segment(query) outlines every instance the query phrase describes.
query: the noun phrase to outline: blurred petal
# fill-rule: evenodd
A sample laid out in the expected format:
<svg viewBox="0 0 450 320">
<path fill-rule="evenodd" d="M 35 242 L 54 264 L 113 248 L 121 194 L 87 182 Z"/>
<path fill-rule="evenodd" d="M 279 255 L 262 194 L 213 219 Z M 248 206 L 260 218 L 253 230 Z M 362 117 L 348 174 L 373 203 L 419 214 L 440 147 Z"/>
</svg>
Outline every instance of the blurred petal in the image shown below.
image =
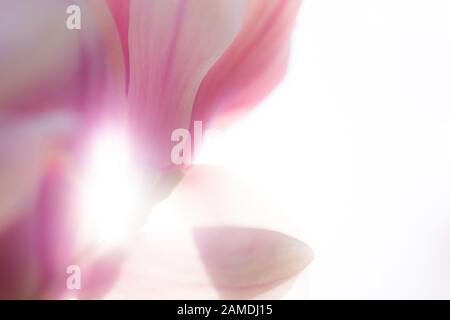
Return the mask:
<svg viewBox="0 0 450 320">
<path fill-rule="evenodd" d="M 0 24 L 0 68 L 2 72 L 0 79 L 0 229 L 6 217 L 14 212 L 23 212 L 15 206 L 31 202 L 36 192 L 36 187 L 50 153 L 59 153 L 64 140 L 86 134 L 87 123 L 92 121 L 100 115 L 111 115 L 116 113 L 118 108 L 124 108 L 124 90 L 118 90 L 119 86 L 123 87 L 123 64 L 120 45 L 117 35 L 107 30 L 114 24 L 106 6 L 100 2 L 95 2 L 56 0 L 31 0 L 29 1 L 0 1 L 2 6 Z M 69 4 L 79 4 L 83 9 L 82 30 L 67 30 L 65 22 L 67 18 L 66 9 Z"/>
<path fill-rule="evenodd" d="M 278 83 L 284 77 L 288 59 L 291 33 L 300 4 L 302 0 L 249 0 L 245 22 L 237 38 L 221 58 L 210 70 L 201 85 L 195 101 L 192 117 L 196 120 L 207 121 L 218 115 L 216 126 L 226 123 L 244 112 L 264 98 Z"/>
<path fill-rule="evenodd" d="M 25 118 L 12 123 L 0 120 L 0 233 L 20 214 L 25 212 L 35 201 L 42 178 L 46 173 L 49 164 L 56 155 L 63 153 L 64 146 L 75 125 L 75 120 L 72 114 L 65 112 L 56 112 L 30 118 Z"/>
<path fill-rule="evenodd" d="M 47 171 L 41 180 L 35 201 L 29 203 L 25 208 L 23 213 L 19 215 L 0 232 L 0 288 L 0 299 L 50 299 L 74 297 L 85 299 L 100 298 L 111 288 L 119 272 L 123 258 L 123 251 L 119 248 L 109 248 L 103 251 L 100 245 L 92 246 L 93 251 L 81 256 L 80 253 L 86 253 L 86 248 L 77 248 L 76 237 L 78 233 L 76 231 L 77 219 L 68 207 L 68 198 L 71 189 L 66 178 L 65 170 L 58 161 L 49 164 Z M 75 264 L 81 268 L 81 290 L 72 291 L 67 288 L 66 283 L 68 277 L 67 268 Z"/>
<path fill-rule="evenodd" d="M 138 0 L 130 3 L 129 49 L 130 53 L 130 78 L 129 97 L 130 109 L 129 116 L 132 128 L 146 150 L 148 160 L 161 167 L 170 166 L 171 135 L 173 130 L 179 128 L 189 128 L 189 124 L 194 98 L 201 81 L 210 68 L 225 51 L 237 34 L 241 25 L 245 9 L 245 1 L 235 0 L 152 0 L 154 1 Z"/>
<path fill-rule="evenodd" d="M 222 223 L 227 209 L 236 208 L 243 204 L 243 210 L 238 212 L 228 212 L 230 216 L 240 216 L 245 220 L 257 221 L 261 210 L 273 210 L 273 218 L 277 219 L 277 207 L 267 207 L 266 200 L 252 205 L 254 211 L 245 211 L 252 206 L 245 205 L 247 190 L 242 190 L 239 182 L 233 185 L 232 197 L 226 197 L 226 190 L 222 187 L 224 180 L 224 172 L 219 169 L 207 168 L 194 166 L 187 174 L 185 178 L 169 198 L 155 208 L 146 229 L 135 246 L 131 248 L 130 256 L 115 287 L 107 297 L 112 298 L 160 298 L 199 299 L 224 298 L 228 299 L 267 298 L 278 298 L 284 294 L 293 280 L 312 261 L 312 251 L 307 245 L 291 236 L 264 228 L 231 225 Z M 195 218 L 192 224 L 187 224 L 184 219 L 180 219 L 183 215 L 189 218 Z M 227 174 L 226 182 L 232 181 L 233 177 Z M 198 180 L 201 176 L 203 182 L 200 187 Z M 201 215 L 204 221 L 200 224 Z M 223 202 L 216 200 L 220 198 Z"/>
<path fill-rule="evenodd" d="M 32 299 L 39 285 L 39 276 L 37 271 L 38 265 L 38 258 L 35 252 L 35 247 L 34 243 L 33 230 L 34 226 L 32 220 L 28 219 L 29 215 L 20 215 L 22 218 L 7 226 L 0 234 L 0 299 Z"/>
<path fill-rule="evenodd" d="M 1 1 L 2 9 L 0 15 L 0 68 L 2 72 L 0 79 L 0 112 L 2 117 L 12 119 L 31 113 L 35 114 L 57 109 L 61 110 L 76 109 L 86 120 L 101 115 L 116 113 L 123 98 L 124 77 L 122 52 L 118 36 L 112 27 L 114 23 L 105 4 L 99 1 L 38 0 L 28 1 Z M 66 8 L 74 3 L 82 7 L 82 21 L 81 30 L 67 30 L 66 25 Z"/>
<path fill-rule="evenodd" d="M 78 299 L 98 299 L 104 297 L 111 289 L 114 285 L 117 278 L 121 270 L 123 262 L 126 256 L 124 251 L 120 248 L 104 250 L 100 246 L 95 248 L 95 252 L 91 253 L 86 257 L 82 257 L 77 262 L 80 267 L 81 273 L 81 289 L 74 292 L 67 291 L 66 296 L 71 297 L 75 297 Z"/>
<path fill-rule="evenodd" d="M 212 165 L 195 165 L 185 172 L 185 177 L 171 195 L 170 201 L 161 203 L 157 209 L 169 213 L 173 207 L 177 215 L 195 226 L 202 227 L 229 225 L 257 228 L 272 230 L 298 237 L 303 228 L 292 218 L 292 213 L 273 201 L 270 194 L 265 194 L 254 182 L 244 180 L 238 175 L 224 168 Z"/>
<path fill-rule="evenodd" d="M 82 142 L 81 136 L 87 135 L 87 129 L 105 118 L 115 117 L 126 109 L 122 50 L 118 35 L 113 30 L 114 22 L 105 3 L 99 1 L 31 0 L 27 1 L 1 1 L 0 26 L 0 66 L 2 73 L 0 80 L 0 288 L 0 296 L 8 298 L 56 298 L 65 287 L 66 267 L 73 262 L 74 254 L 73 238 L 76 234 L 68 204 L 67 197 L 71 190 L 67 182 L 68 167 L 56 165 L 55 160 L 64 157 L 74 160 L 73 142 Z M 82 21 L 81 30 L 66 30 L 66 8 L 73 4 L 81 5 Z"/>
<path fill-rule="evenodd" d="M 73 235 L 70 217 L 66 213 L 68 208 L 65 208 L 67 192 L 66 181 L 61 167 L 57 161 L 48 164 L 48 168 L 41 181 L 35 201 L 24 205 L 22 214 L 5 228 L 0 234 L 0 298 L 13 299 L 57 297 L 65 285 L 65 268 L 70 264 L 73 253 Z"/>
<path fill-rule="evenodd" d="M 67 267 L 74 264 L 79 265 L 82 270 L 82 289 L 74 293 L 81 298 L 99 298 L 111 287 L 120 269 L 123 253 L 120 248 L 110 248 L 106 251 L 96 243 L 90 243 L 88 247 L 79 241 L 79 217 L 73 216 L 76 212 L 71 208 L 74 185 L 70 163 L 64 152 L 71 123 L 63 114 L 47 117 L 34 117 L 28 120 L 15 123 L 12 129 L 8 131 L 6 126 L 0 126 L 4 131 L 0 143 L 0 190 L 0 298 L 32 298 L 49 299 L 71 297 L 75 294 L 66 288 Z"/>
</svg>

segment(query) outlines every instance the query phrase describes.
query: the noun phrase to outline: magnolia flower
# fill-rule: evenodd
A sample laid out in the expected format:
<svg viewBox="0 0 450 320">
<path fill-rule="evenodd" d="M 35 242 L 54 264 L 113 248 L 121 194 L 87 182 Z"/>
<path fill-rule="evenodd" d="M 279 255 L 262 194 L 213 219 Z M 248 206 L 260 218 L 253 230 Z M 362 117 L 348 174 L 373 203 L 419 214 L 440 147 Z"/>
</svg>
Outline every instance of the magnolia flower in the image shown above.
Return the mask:
<svg viewBox="0 0 450 320">
<path fill-rule="evenodd" d="M 99 298 L 250 298 L 272 293 L 300 273 L 313 258 L 307 245 L 286 234 L 258 226 L 258 221 L 270 217 L 277 222 L 277 209 L 258 193 L 223 169 L 203 166 L 178 167 L 171 162 L 172 132 L 180 127 L 193 131 L 193 121 L 200 121 L 208 127 L 225 125 L 258 103 L 283 77 L 287 62 L 290 35 L 301 0 L 115 0 L 95 1 L 43 0 L 11 1 L 1 0 L 3 16 L 0 20 L 0 251 L 0 298 Z M 125 152 L 110 153 L 96 162 L 90 158 L 103 148 L 94 142 L 112 130 L 112 149 L 121 145 L 121 137 L 126 137 L 131 158 L 122 157 Z M 65 29 L 66 8 L 75 3 L 82 9 L 82 30 Z M 67 266 L 80 266 L 82 285 L 76 290 L 67 289 Z M 125 232 L 120 242 L 110 242 L 110 221 L 116 222 L 116 229 Z M 134 178 L 125 182 L 119 179 L 126 174 Z M 91 228 L 95 219 L 100 229 Z M 140 196 L 133 198 L 135 188 Z"/>
</svg>

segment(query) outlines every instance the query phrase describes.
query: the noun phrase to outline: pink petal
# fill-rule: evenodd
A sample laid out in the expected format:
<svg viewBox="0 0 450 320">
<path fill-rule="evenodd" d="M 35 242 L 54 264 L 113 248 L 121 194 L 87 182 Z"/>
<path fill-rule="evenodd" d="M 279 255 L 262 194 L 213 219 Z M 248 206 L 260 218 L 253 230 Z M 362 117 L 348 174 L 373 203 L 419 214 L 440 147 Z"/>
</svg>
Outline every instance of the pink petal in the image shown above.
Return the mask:
<svg viewBox="0 0 450 320">
<path fill-rule="evenodd" d="M 88 248 L 80 246 L 77 238 L 79 234 L 78 225 L 79 220 L 70 207 L 74 184 L 69 178 L 71 174 L 62 153 L 63 131 L 53 136 L 52 127 L 38 127 L 43 133 L 32 127 L 32 123 L 27 123 L 28 134 L 35 134 L 35 141 L 23 132 L 15 132 L 16 143 L 22 142 L 22 148 L 28 147 L 31 149 L 19 150 L 19 154 L 6 154 L 15 157 L 16 164 L 11 162 L 8 166 L 0 166 L 0 177 L 9 179 L 0 181 L 0 189 L 9 190 L 0 192 L 0 198 L 5 197 L 6 203 L 0 202 L 0 298 L 13 299 L 33 298 L 50 299 L 76 296 L 80 298 L 97 298 L 103 296 L 112 285 L 120 269 L 123 253 L 121 248 L 110 248 L 106 252 L 94 242 Z M 67 276 L 66 271 L 68 267 L 75 264 L 82 268 L 82 290 L 71 292 L 66 286 Z M 27 139 L 20 141 L 21 135 L 25 135 Z M 8 195 L 13 196 L 13 201 L 8 199 Z M 84 254 L 89 248 L 89 255 Z M 30 159 L 35 161 L 30 165 Z M 8 175 L 8 169 L 13 170 Z M 44 128 L 50 132 L 44 132 Z"/>
<path fill-rule="evenodd" d="M 57 0 L 3 1 L 1 10 L 4 14 L 0 20 L 0 68 L 2 72 L 0 79 L 0 235 L 1 239 L 0 258 L 0 295 L 8 297 L 55 297 L 65 284 L 66 267 L 72 257 L 72 244 L 67 240 L 75 236 L 75 226 L 66 227 L 71 215 L 64 197 L 70 192 L 66 182 L 67 168 L 54 168 L 54 158 L 67 157 L 73 162 L 75 154 L 69 145 L 86 134 L 86 129 L 105 117 L 114 117 L 125 109 L 122 53 L 118 36 L 112 31 L 114 23 L 105 4 L 101 2 Z M 76 3 L 82 7 L 82 30 L 66 30 L 66 7 Z"/>
<path fill-rule="evenodd" d="M 279 220 L 277 207 L 267 205 L 260 193 L 259 203 L 247 204 L 246 197 L 249 193 L 232 175 L 216 168 L 195 166 L 187 173 L 186 177 L 169 198 L 154 209 L 147 228 L 131 251 L 118 282 L 108 296 L 110 298 L 131 298 L 146 299 L 150 298 L 207 299 L 215 298 L 242 299 L 261 297 L 268 298 L 280 297 L 296 277 L 312 260 L 312 251 L 307 245 L 291 236 L 265 228 L 252 227 L 259 224 L 259 215 L 264 216 L 264 211 L 272 211 L 272 221 Z M 241 217 L 241 224 L 225 224 L 226 217 Z M 230 181 L 234 181 L 233 190 L 229 190 L 232 197 L 227 197 L 226 191 Z M 192 224 L 187 224 L 183 217 L 187 217 Z M 233 218 L 227 221 L 239 222 Z M 236 212 L 226 212 L 231 208 Z"/>
<path fill-rule="evenodd" d="M 57 298 L 65 287 L 66 267 L 75 260 L 73 241 L 76 235 L 76 226 L 70 223 L 72 218 L 67 199 L 70 189 L 67 183 L 68 167 L 55 165 L 55 158 L 67 157 L 71 161 L 76 161 L 73 142 L 84 142 L 82 137 L 88 134 L 87 129 L 94 129 L 104 121 L 123 116 L 126 106 L 122 50 L 118 35 L 113 30 L 114 22 L 105 4 L 99 1 L 31 0 L 2 2 L 2 12 L 7 13 L 0 20 L 0 66 L 2 73 L 0 80 L 0 289 L 0 296 L 8 298 Z M 68 31 L 65 26 L 66 8 L 73 3 L 82 7 L 82 29 Z"/>
<path fill-rule="evenodd" d="M 128 34 L 129 24 L 130 4 L 130 0 L 106 0 L 109 6 L 112 14 L 116 23 L 117 30 L 119 34 L 122 46 L 123 52 L 124 62 L 126 70 L 126 86 L 128 89 L 129 73 L 129 57 Z"/>
<path fill-rule="evenodd" d="M 131 2 L 130 8 L 129 45 L 130 55 L 130 79 L 129 96 L 130 110 L 129 115 L 130 125 L 142 144 L 146 146 L 145 154 L 149 161 L 160 167 L 171 166 L 170 155 L 171 143 L 170 138 L 173 130 L 179 128 L 189 128 L 190 115 L 197 90 L 203 78 L 211 67 L 225 51 L 239 31 L 245 9 L 245 1 L 233 0 L 152 0 L 154 1 L 139 0 Z"/>
<path fill-rule="evenodd" d="M 192 114 L 192 119 L 207 121 L 218 115 L 216 125 L 225 124 L 263 99 L 278 83 L 284 76 L 288 60 L 290 35 L 302 0 L 270 0 L 264 1 L 250 0 L 244 25 L 235 41 L 215 65 L 209 71 L 202 83 L 196 97 L 195 104 Z"/>
<path fill-rule="evenodd" d="M 72 114 L 49 112 L 44 115 L 24 118 L 8 124 L 1 122 L 0 131 L 0 298 L 57 298 L 73 296 L 75 293 L 66 291 L 66 270 L 69 265 L 80 264 L 83 270 L 83 289 L 76 293 L 81 298 L 101 297 L 113 283 L 120 267 L 121 251 L 100 252 L 95 243 L 91 245 L 94 250 L 89 256 L 80 258 L 79 253 L 87 249 L 79 246 L 78 236 L 78 220 L 71 207 L 74 183 L 70 163 L 75 159 L 67 156 L 72 155 L 70 145 L 71 138 L 75 122 Z"/>
<path fill-rule="evenodd" d="M 23 219 L 21 220 L 16 220 L 3 229 L 0 235 L 0 299 L 25 299 L 33 298 L 39 284 L 39 276 L 36 270 L 38 263 L 38 258 L 35 252 L 34 239 L 31 238 L 33 226 L 30 220 Z"/>
<path fill-rule="evenodd" d="M 196 229 L 194 233 L 197 245 L 203 262 L 214 286 L 222 298 L 229 299 L 246 299 L 259 296 L 273 290 L 296 277 L 312 260 L 312 251 L 306 244 L 289 236 L 273 231 L 261 229 L 229 227 L 218 227 L 214 228 L 204 228 Z"/>
<path fill-rule="evenodd" d="M 49 172 L 42 181 L 35 207 L 22 213 L 0 233 L 0 299 L 52 299 L 74 297 L 85 299 L 100 298 L 113 286 L 120 269 L 123 258 L 123 251 L 118 248 L 103 251 L 97 246 L 93 246 L 94 251 L 85 256 L 80 256 L 81 251 L 76 246 L 76 218 L 70 215 L 70 211 L 67 207 L 67 192 L 69 188 L 64 184 L 57 165 L 49 167 Z M 68 267 L 73 265 L 79 266 L 81 271 L 81 289 L 73 291 L 66 287 L 66 283 L 69 276 L 66 272 Z"/>
<path fill-rule="evenodd" d="M 49 166 L 40 183 L 39 189 L 34 203 L 23 204 L 24 213 L 3 229 L 0 235 L 0 297 L 10 299 L 57 297 L 65 285 L 65 274 L 66 268 L 71 262 L 73 252 L 74 234 L 72 228 L 70 216 L 66 214 L 66 180 L 63 175 L 59 164 L 55 162 Z"/>
</svg>

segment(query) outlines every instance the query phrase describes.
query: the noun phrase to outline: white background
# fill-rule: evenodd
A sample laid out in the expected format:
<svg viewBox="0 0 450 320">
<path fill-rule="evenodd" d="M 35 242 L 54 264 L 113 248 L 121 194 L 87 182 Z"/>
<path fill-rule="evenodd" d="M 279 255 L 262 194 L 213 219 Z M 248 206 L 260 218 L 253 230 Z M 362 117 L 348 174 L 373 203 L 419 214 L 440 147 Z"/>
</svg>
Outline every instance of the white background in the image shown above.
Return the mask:
<svg viewBox="0 0 450 320">
<path fill-rule="evenodd" d="M 286 79 L 253 113 L 228 130 L 222 140 L 205 146 L 199 161 L 221 164 L 259 185 L 287 210 L 297 224 L 298 236 L 314 249 L 315 259 L 288 297 L 294 298 L 306 294 L 306 298 L 450 298 L 450 1 L 426 0 L 305 0 L 294 35 L 291 62 Z"/>
</svg>

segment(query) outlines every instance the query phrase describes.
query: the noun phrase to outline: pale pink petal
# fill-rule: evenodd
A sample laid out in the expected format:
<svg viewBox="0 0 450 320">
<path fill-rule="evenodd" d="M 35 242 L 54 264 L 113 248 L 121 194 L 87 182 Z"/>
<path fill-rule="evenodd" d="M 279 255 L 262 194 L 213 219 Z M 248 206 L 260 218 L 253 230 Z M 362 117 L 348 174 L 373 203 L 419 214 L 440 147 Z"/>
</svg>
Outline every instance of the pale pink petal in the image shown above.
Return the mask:
<svg viewBox="0 0 450 320">
<path fill-rule="evenodd" d="M 280 233 L 268 230 L 260 229 L 229 227 L 195 229 L 194 239 L 188 229 L 168 228 L 159 228 L 155 226 L 148 229 L 131 248 L 116 284 L 107 295 L 106 299 L 220 299 L 279 298 L 284 294 L 298 274 L 308 265 L 312 258 L 311 249 L 302 242 Z"/>
<path fill-rule="evenodd" d="M 192 110 L 194 98 L 201 81 L 211 67 L 225 51 L 239 31 L 243 18 L 246 2 L 239 0 L 152 0 L 137 0 L 130 3 L 129 41 L 130 59 L 129 115 L 130 125 L 144 149 L 145 155 L 152 164 L 162 167 L 171 165 L 170 156 L 171 143 L 170 139 L 173 130 L 179 128 L 189 128 L 190 114 Z"/>
<path fill-rule="evenodd" d="M 302 0 L 249 0 L 245 23 L 238 36 L 230 47 L 215 65 L 211 69 L 203 81 L 195 100 L 195 106 L 192 113 L 192 120 L 210 121 L 216 116 L 216 126 L 225 124 L 260 101 L 275 87 L 285 74 L 289 51 L 291 33 L 300 4 Z"/>
<path fill-rule="evenodd" d="M 278 208 L 269 205 L 260 193 L 260 203 L 249 204 L 245 202 L 255 200 L 244 198 L 250 193 L 233 176 L 219 169 L 201 167 L 194 166 L 170 197 L 154 209 L 147 227 L 135 245 L 130 248 L 130 255 L 114 288 L 108 296 L 110 298 L 149 298 L 208 299 L 223 298 L 227 299 L 268 298 L 279 298 L 284 294 L 298 274 L 302 272 L 312 259 L 312 251 L 307 245 L 293 237 L 267 228 L 253 227 L 259 224 L 259 215 L 264 216 L 264 212 L 272 211 L 272 222 L 282 218 L 278 213 Z M 225 216 L 241 217 L 242 224 L 224 224 Z M 230 181 L 234 181 L 233 190 L 229 190 L 231 195 L 227 197 L 226 190 Z M 238 210 L 234 212 L 226 212 L 230 209 Z M 227 221 L 239 221 L 234 218 Z"/>
<path fill-rule="evenodd" d="M 95 251 L 89 254 L 85 257 L 81 257 L 76 261 L 81 270 L 81 288 L 75 291 L 67 290 L 65 292 L 66 297 L 75 297 L 78 299 L 98 299 L 102 298 L 113 288 L 122 268 L 123 262 L 127 256 L 122 248 L 118 248 L 103 250 L 100 244 L 98 247 L 94 247 Z"/>
<path fill-rule="evenodd" d="M 230 225 L 273 230 L 296 237 L 301 236 L 302 228 L 292 217 L 295 213 L 290 212 L 275 202 L 270 195 L 261 190 L 259 185 L 244 179 L 229 170 L 212 165 L 195 165 L 185 172 L 185 177 L 173 192 L 169 201 L 161 203 L 157 208 L 167 213 L 173 205 L 177 205 L 175 211 L 179 217 L 198 227 L 204 227 Z"/>
<path fill-rule="evenodd" d="M 130 247 L 129 253 L 116 284 L 106 297 L 108 299 L 176 299 L 217 298 L 216 291 L 201 261 L 189 226 L 166 220 L 167 216 L 158 221 L 151 220 L 148 228 L 140 235 L 135 244 Z"/>
<path fill-rule="evenodd" d="M 213 284 L 222 299 L 248 299 L 266 294 L 270 298 L 280 297 L 284 288 L 278 288 L 296 277 L 312 260 L 312 251 L 307 245 L 300 241 L 281 233 L 263 229 L 228 227 L 217 227 L 213 228 L 201 228 L 194 230 L 195 239 L 203 262 Z M 272 290 L 271 295 L 267 293 Z"/>
<path fill-rule="evenodd" d="M 11 223 L 16 219 L 18 214 L 26 212 L 26 208 L 33 205 L 38 194 L 41 181 L 47 170 L 49 164 L 54 158 L 62 155 L 68 140 L 72 134 L 76 123 L 76 116 L 67 112 L 50 112 L 42 115 L 18 119 L 14 122 L 0 121 L 0 233 Z"/>
<path fill-rule="evenodd" d="M 11 121 L 21 116 L 57 110 L 76 110 L 84 120 L 93 121 L 99 117 L 116 115 L 119 109 L 124 107 L 124 75 L 122 51 L 119 38 L 114 28 L 114 22 L 105 4 L 99 1 L 41 0 L 31 0 L 29 1 L 2 1 L 0 25 L 0 68 L 2 72 L 0 79 L 0 116 Z M 66 25 L 66 8 L 74 3 L 82 8 L 81 30 L 67 30 Z"/>
</svg>

